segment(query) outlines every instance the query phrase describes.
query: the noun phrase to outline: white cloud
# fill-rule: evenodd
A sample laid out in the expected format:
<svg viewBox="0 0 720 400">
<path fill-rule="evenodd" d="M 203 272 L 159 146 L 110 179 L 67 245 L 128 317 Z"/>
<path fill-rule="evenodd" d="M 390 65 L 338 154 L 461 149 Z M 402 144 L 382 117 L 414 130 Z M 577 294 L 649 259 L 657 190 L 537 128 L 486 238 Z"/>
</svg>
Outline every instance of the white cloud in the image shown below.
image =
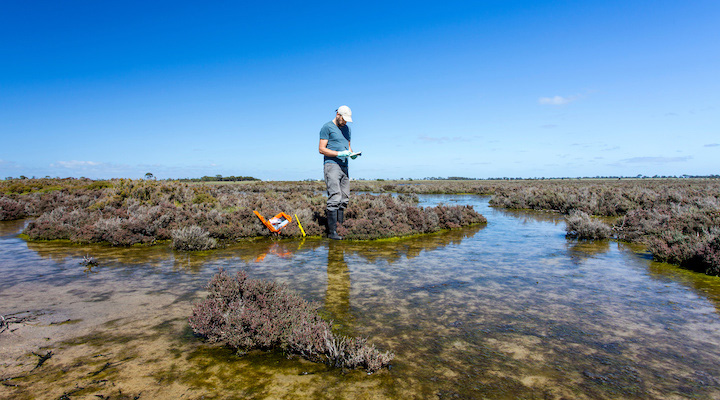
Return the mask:
<svg viewBox="0 0 720 400">
<path fill-rule="evenodd" d="M 627 159 L 620 160 L 620 162 L 625 163 L 633 163 L 637 164 L 639 163 L 656 164 L 660 164 L 678 162 L 684 162 L 692 159 L 692 156 L 683 156 L 681 157 L 635 157 Z"/>
<path fill-rule="evenodd" d="M 8 174 L 14 173 L 10 170 L 15 171 L 19 169 L 17 163 L 8 160 L 0 159 L 0 180 L 1 178 Z"/>
<path fill-rule="evenodd" d="M 432 137 L 424 135 L 418 137 L 420 140 L 433 143 L 456 142 L 461 141 L 465 142 L 470 140 L 469 139 L 461 137 L 449 137 L 445 136 L 441 137 Z"/>
<path fill-rule="evenodd" d="M 712 143 L 708 144 L 706 144 L 702 147 L 719 147 L 720 145 L 720 143 Z"/>
<path fill-rule="evenodd" d="M 564 105 L 575 101 L 581 98 L 579 97 L 581 96 L 575 95 L 574 96 L 562 97 L 564 96 L 544 97 L 539 98 L 538 103 L 542 105 Z"/>
<path fill-rule="evenodd" d="M 51 167 L 59 167 L 72 169 L 79 168 L 90 167 L 102 165 L 103 164 L 99 162 L 89 161 L 81 161 L 74 160 L 70 161 L 58 161 L 57 163 L 51 164 Z"/>
</svg>

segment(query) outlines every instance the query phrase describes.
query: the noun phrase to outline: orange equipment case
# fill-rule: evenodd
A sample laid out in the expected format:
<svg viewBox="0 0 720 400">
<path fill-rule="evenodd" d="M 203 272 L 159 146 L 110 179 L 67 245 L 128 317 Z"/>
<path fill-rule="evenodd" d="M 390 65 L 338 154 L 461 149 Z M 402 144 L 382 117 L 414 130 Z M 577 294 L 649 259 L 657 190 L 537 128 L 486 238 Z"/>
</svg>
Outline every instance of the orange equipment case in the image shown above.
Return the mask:
<svg viewBox="0 0 720 400">
<path fill-rule="evenodd" d="M 267 228 L 272 232 L 277 234 L 285 226 L 289 224 L 292 220 L 292 218 L 283 212 L 279 213 L 268 221 L 261 215 L 257 211 L 253 211 Z"/>
</svg>

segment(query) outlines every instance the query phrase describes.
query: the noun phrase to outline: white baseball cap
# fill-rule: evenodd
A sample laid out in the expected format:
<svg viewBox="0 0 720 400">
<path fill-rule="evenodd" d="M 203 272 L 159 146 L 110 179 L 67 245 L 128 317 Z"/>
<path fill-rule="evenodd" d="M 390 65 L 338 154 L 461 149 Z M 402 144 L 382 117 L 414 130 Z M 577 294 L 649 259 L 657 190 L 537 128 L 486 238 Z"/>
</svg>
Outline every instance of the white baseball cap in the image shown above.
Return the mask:
<svg viewBox="0 0 720 400">
<path fill-rule="evenodd" d="M 346 122 L 353 122 L 352 119 L 352 113 L 351 109 L 347 106 L 345 105 L 341 105 L 336 111 L 337 113 L 341 115 Z"/>
</svg>

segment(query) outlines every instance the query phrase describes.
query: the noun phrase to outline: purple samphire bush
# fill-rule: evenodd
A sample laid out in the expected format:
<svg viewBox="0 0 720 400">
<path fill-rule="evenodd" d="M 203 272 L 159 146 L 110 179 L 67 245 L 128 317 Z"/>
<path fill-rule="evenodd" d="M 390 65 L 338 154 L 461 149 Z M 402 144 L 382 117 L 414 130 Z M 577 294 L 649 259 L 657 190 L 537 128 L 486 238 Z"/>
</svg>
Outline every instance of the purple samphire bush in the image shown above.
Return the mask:
<svg viewBox="0 0 720 400">
<path fill-rule="evenodd" d="M 298 354 L 312 361 L 325 363 L 340 368 L 364 368 L 369 372 L 374 372 L 388 365 L 394 357 L 393 353 L 379 351 L 362 338 L 350 338 L 333 334 L 329 323 L 322 319 L 317 312 L 317 306 L 307 302 L 284 285 L 269 281 L 249 278 L 245 272 L 239 272 L 233 277 L 221 269 L 208 284 L 209 293 L 206 299 L 195 305 L 189 323 L 194 332 L 204 337 L 209 341 L 223 343 L 241 351 L 256 349 L 280 348 L 289 353 Z"/>
</svg>

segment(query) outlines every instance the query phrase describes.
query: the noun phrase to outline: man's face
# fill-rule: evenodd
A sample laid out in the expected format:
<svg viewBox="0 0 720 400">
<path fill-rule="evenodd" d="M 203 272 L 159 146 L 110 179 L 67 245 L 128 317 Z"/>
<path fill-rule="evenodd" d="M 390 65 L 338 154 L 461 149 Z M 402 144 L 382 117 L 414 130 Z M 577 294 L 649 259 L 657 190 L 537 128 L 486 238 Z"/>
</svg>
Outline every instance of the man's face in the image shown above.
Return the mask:
<svg viewBox="0 0 720 400">
<path fill-rule="evenodd" d="M 342 126 L 341 127 L 346 125 L 346 122 L 341 114 L 337 113 L 337 122 L 338 126 Z"/>
</svg>

